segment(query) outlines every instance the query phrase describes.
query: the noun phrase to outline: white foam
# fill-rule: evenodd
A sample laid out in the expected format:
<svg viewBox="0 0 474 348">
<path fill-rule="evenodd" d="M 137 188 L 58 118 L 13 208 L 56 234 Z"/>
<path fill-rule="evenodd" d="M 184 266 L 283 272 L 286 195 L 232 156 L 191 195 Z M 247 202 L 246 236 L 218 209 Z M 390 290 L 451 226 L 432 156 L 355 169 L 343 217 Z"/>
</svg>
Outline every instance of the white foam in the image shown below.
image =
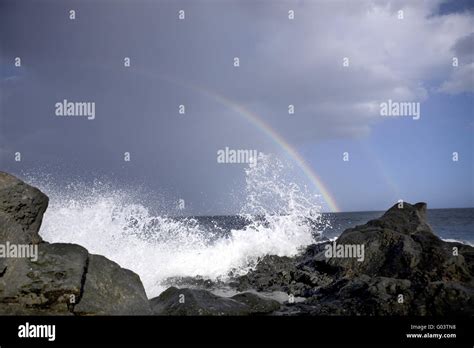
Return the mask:
<svg viewBox="0 0 474 348">
<path fill-rule="evenodd" d="M 247 171 L 247 201 L 242 210 L 243 214 L 252 219 L 249 225 L 240 230 L 232 230 L 230 234 L 215 236 L 220 231 L 204 229 L 195 219 L 178 220 L 159 214 L 151 214 L 148 208 L 128 192 L 113 189 L 109 186 L 97 183 L 91 187 L 79 184 L 64 190 L 56 189 L 52 183 L 32 182 L 50 196 L 50 204 L 44 218 L 40 233 L 49 242 L 77 243 L 87 248 L 91 253 L 104 255 L 124 267 L 132 270 L 139 274 L 149 297 L 155 296 L 167 288 L 163 282 L 169 277 L 200 276 L 205 278 L 225 280 L 231 271 L 235 274 L 245 274 L 264 255 L 292 256 L 298 253 L 300 248 L 314 242 L 314 221 L 321 221 L 320 207 L 315 203 L 318 198 L 310 195 L 293 183 L 289 183 L 281 177 L 283 168 L 279 162 L 269 157 L 261 157 L 257 166 Z M 261 215 L 259 219 L 252 218 L 256 213 Z"/>
<path fill-rule="evenodd" d="M 472 246 L 474 247 L 474 244 L 470 242 L 461 240 L 453 239 L 447 239 L 441 238 L 443 241 L 448 242 L 454 242 L 463 244 L 467 245 Z"/>
</svg>

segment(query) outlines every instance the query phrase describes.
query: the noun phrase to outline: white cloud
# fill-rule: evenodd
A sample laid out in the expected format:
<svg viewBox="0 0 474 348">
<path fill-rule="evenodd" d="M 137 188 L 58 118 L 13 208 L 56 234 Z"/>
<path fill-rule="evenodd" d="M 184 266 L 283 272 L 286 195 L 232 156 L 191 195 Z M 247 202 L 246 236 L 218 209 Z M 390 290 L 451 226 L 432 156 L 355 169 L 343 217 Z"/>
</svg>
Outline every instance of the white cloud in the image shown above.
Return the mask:
<svg viewBox="0 0 474 348">
<path fill-rule="evenodd" d="M 321 2 L 306 2 L 296 9 L 296 19 L 292 22 L 285 19 L 286 4 L 272 9 L 272 17 L 267 12 L 265 17 L 277 19 L 262 21 L 255 34 L 258 42 L 255 53 L 256 65 L 263 67 L 255 76 L 255 86 L 249 86 L 248 95 L 260 95 L 261 91 L 267 91 L 268 97 L 262 108 L 267 113 L 273 112 L 267 100 L 277 100 L 283 96 L 293 97 L 298 113 L 298 123 L 293 129 L 304 128 L 310 136 L 316 132 L 322 136 L 340 134 L 358 136 L 366 134 L 373 123 L 381 120 L 378 111 L 373 106 L 389 99 L 403 101 L 415 101 L 422 102 L 430 98 L 430 91 L 440 90 L 449 93 L 472 91 L 472 64 L 467 64 L 452 73 L 453 46 L 461 39 L 472 33 L 472 14 L 432 15 L 441 1 L 411 1 Z M 278 127 L 278 120 L 274 120 L 277 127 L 285 132 L 301 135 L 302 131 L 292 132 L 293 126 L 285 124 Z M 342 67 L 343 56 L 350 58 L 350 67 Z M 403 19 L 398 18 L 399 9 L 403 10 Z"/>
</svg>

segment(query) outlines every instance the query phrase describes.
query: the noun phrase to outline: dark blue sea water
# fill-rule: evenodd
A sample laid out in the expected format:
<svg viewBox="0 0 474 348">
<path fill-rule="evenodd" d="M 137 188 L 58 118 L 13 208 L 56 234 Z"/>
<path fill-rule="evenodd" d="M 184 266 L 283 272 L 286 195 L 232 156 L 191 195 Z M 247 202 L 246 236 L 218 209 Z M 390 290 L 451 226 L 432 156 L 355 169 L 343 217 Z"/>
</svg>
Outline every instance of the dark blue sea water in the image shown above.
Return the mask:
<svg viewBox="0 0 474 348">
<path fill-rule="evenodd" d="M 459 209 L 456 208 L 452 209 L 429 209 L 427 213 L 429 223 L 436 234 L 443 239 L 451 239 L 470 243 L 474 245 L 474 208 L 465 208 Z M 330 238 L 339 236 L 345 229 L 364 224 L 383 215 L 383 211 L 373 211 L 369 212 L 324 213 L 322 216 L 330 222 L 330 227 L 320 226 L 319 228 L 325 237 Z M 225 233 L 231 229 L 235 229 L 240 230 L 247 224 L 246 220 L 237 216 L 218 216 L 214 217 L 195 217 L 202 226 L 208 226 L 209 230 L 214 230 L 219 229 Z"/>
</svg>

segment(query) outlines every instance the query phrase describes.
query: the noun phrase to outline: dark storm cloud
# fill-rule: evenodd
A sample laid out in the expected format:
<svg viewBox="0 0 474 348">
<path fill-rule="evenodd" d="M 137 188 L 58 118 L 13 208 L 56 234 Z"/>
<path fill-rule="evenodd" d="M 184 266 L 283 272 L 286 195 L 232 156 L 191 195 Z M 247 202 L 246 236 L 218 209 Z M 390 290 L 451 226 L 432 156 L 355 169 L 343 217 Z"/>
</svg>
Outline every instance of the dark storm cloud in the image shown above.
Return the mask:
<svg viewBox="0 0 474 348">
<path fill-rule="evenodd" d="M 439 14 L 442 15 L 446 15 L 456 13 L 474 12 L 474 3 L 470 0 L 443 0 L 439 7 Z"/>
<path fill-rule="evenodd" d="M 470 62 L 474 60 L 474 32 L 461 38 L 457 41 L 456 42 L 453 47 L 453 50 L 457 57 L 458 57 L 468 62 Z"/>
<path fill-rule="evenodd" d="M 145 182 L 160 190 L 167 189 L 173 195 L 201 203 L 205 197 L 215 207 L 228 200 L 228 194 L 243 177 L 242 166 L 218 166 L 215 151 L 226 146 L 279 153 L 282 149 L 260 129 L 211 94 L 219 94 L 255 113 L 295 146 L 331 139 L 365 137 L 380 120 L 377 107 L 380 101 L 389 99 L 424 100 L 428 97 L 427 87 L 434 76 L 439 81 L 447 81 L 440 90 L 455 94 L 463 88 L 449 85 L 446 63 L 452 59 L 452 43 L 458 42 L 456 50 L 465 51 L 463 38 L 471 32 L 472 17 L 465 15 L 453 22 L 449 14 L 438 17 L 428 17 L 441 2 L 386 1 L 302 1 L 298 2 L 246 1 L 3 1 L 0 16 L 2 80 L 2 126 L 0 144 L 3 166 L 13 171 L 19 167 L 11 161 L 13 151 L 21 151 L 26 161 L 25 170 L 43 166 L 59 167 L 65 175 L 107 173 L 128 181 Z M 57 118 L 54 114 L 54 104 L 63 100 L 96 102 L 96 120 Z M 177 11 L 185 8 L 187 20 L 177 21 Z M 12 68 L 14 57 L 22 57 L 22 68 Z M 131 152 L 132 162 L 124 164 L 123 152 Z M 123 57 L 131 57 L 131 68 L 123 68 Z M 287 110 L 289 104 L 295 104 L 296 114 L 290 117 Z M 68 17 L 69 9 L 75 9 L 77 18 L 72 22 Z M 396 18 L 398 9 L 403 9 L 405 16 L 403 22 Z M 296 13 L 295 21 L 287 20 L 290 7 Z M 350 57 L 350 69 L 342 66 L 343 57 Z M 179 104 L 186 105 L 186 115 L 178 115 Z M 237 69 L 232 66 L 234 57 L 239 57 L 241 66 Z M 209 208 L 196 202 L 196 211 Z"/>
</svg>

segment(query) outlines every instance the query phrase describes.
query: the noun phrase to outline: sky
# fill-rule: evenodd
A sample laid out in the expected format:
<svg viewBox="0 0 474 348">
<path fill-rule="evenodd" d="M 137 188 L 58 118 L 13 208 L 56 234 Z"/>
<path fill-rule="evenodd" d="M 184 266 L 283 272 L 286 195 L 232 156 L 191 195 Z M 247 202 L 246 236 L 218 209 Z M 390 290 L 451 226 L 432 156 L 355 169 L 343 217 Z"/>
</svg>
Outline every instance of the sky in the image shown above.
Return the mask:
<svg viewBox="0 0 474 348">
<path fill-rule="evenodd" d="M 474 10 L 473 1 L 337 1 L 229 1 L 206 0 L 196 1 L 20 1 L 0 0 L 0 169 L 26 178 L 27 174 L 47 176 L 57 183 L 89 182 L 102 177 L 120 187 L 144 187 L 147 191 L 186 202 L 187 215 L 231 214 L 239 211 L 245 199 L 245 164 L 217 163 L 216 152 L 220 149 L 252 149 L 282 158 L 295 182 L 322 196 L 324 211 L 354 211 L 385 210 L 400 199 L 409 202 L 426 201 L 431 208 L 474 207 L 474 100 Z M 54 104 L 63 100 L 95 103 L 95 119 L 83 117 L 57 117 Z M 420 104 L 420 118 L 381 116 L 380 105 L 389 101 Z M 130 57 L 130 67 L 124 67 L 124 57 Z M 184 115 L 178 113 L 181 103 L 187 109 Z M 295 114 L 288 114 L 288 105 L 294 105 Z M 180 9 L 185 11 L 185 19 L 178 19 Z M 130 161 L 124 161 L 124 152 L 130 152 Z M 234 58 L 238 56 L 240 66 L 234 67 Z M 21 162 L 15 159 L 16 152 L 21 152 Z M 15 66 L 16 57 L 21 58 L 21 66 Z M 75 19 L 70 19 L 70 10 L 75 10 Z M 289 20 L 289 11 L 294 11 L 294 18 Z"/>
</svg>

